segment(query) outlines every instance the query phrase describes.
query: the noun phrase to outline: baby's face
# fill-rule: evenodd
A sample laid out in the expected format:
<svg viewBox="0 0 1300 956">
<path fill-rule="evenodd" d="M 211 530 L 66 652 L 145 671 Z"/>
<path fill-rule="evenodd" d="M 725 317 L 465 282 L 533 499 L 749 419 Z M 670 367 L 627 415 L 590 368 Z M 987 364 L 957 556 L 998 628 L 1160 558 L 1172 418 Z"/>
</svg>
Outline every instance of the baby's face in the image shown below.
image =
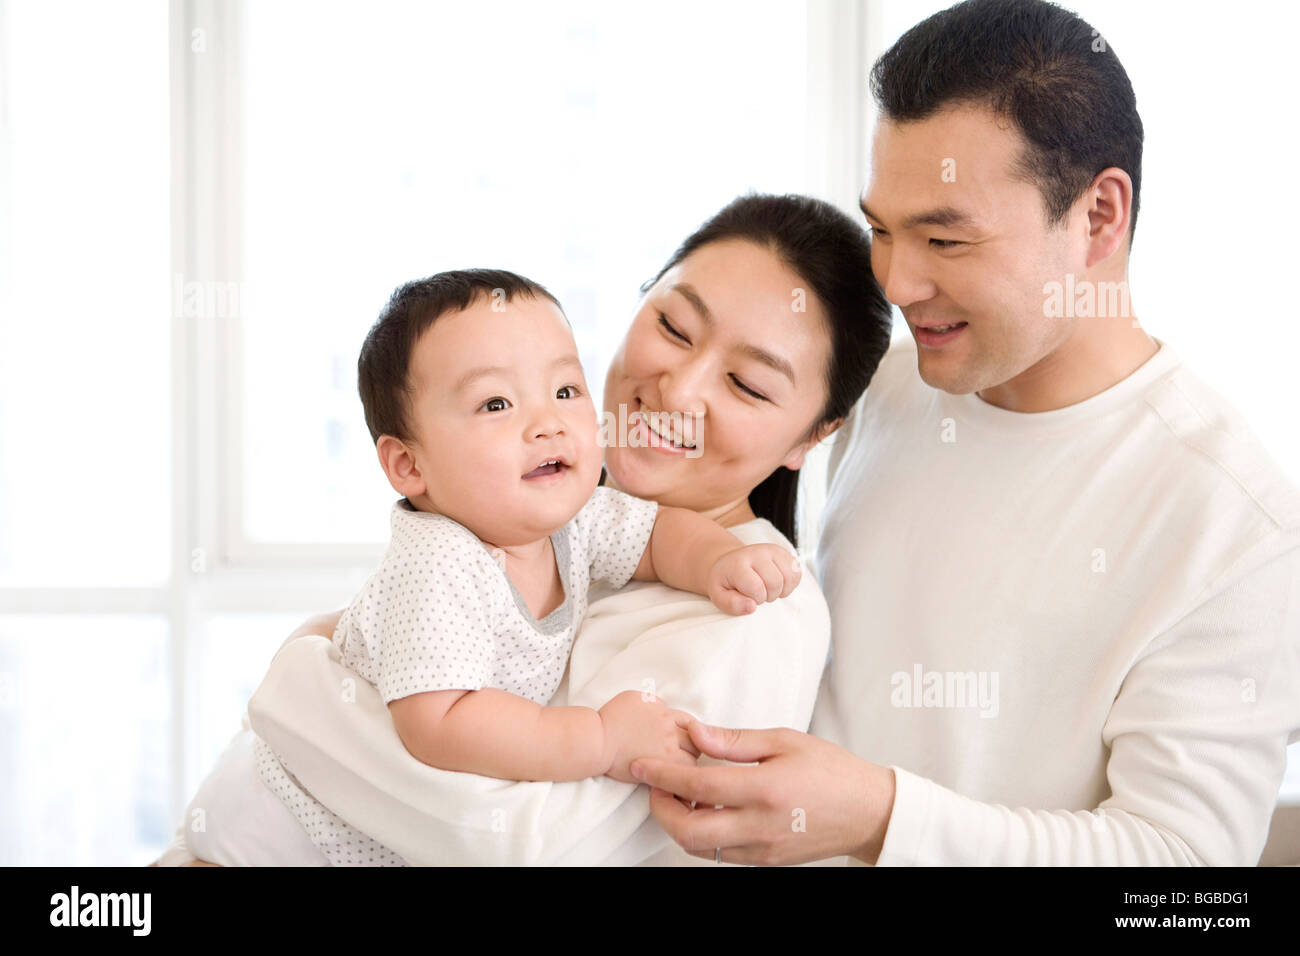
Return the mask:
<svg viewBox="0 0 1300 956">
<path fill-rule="evenodd" d="M 483 297 L 463 312 L 440 316 L 418 341 L 411 357 L 413 451 L 434 510 L 463 524 L 483 540 L 502 546 L 530 543 L 558 530 L 583 507 L 598 483 L 602 459 L 596 414 L 570 330 L 560 310 L 547 299 L 519 296 L 506 303 Z"/>
</svg>

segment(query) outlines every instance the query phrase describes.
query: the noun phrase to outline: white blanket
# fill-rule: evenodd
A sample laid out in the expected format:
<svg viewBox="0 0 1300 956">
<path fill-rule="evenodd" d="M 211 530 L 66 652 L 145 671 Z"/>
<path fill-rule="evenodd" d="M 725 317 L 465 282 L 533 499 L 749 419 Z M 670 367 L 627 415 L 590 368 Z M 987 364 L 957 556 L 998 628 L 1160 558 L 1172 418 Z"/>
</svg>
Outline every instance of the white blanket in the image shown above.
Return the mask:
<svg viewBox="0 0 1300 956">
<path fill-rule="evenodd" d="M 678 849 L 649 815 L 647 787 L 598 777 L 572 783 L 516 782 L 437 769 L 418 762 L 407 753 L 375 688 L 341 666 L 337 649 L 326 638 L 308 637 L 286 642 L 248 706 L 253 730 L 290 761 L 300 782 L 327 807 L 416 865 L 451 865 L 696 863 Z M 572 650 L 568 672 L 551 704 L 598 707 L 623 690 L 645 690 L 715 725 L 742 727 L 808 727 L 829 647 L 830 625 L 826 603 L 812 573 L 807 573 L 793 594 L 741 618 L 722 614 L 706 598 L 650 582 L 634 582 L 617 592 L 593 588 L 589 612 Z M 791 546 L 768 521 L 758 520 L 729 529 L 747 543 L 770 542 Z M 190 859 L 182 830 L 161 863 L 175 863 Z"/>
</svg>

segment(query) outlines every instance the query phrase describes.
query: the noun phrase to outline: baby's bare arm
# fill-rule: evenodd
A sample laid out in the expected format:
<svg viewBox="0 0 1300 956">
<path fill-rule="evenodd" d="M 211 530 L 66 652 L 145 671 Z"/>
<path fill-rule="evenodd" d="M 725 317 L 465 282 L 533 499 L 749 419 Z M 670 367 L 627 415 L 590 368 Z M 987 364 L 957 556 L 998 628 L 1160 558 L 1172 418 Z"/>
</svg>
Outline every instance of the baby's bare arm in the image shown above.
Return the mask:
<svg viewBox="0 0 1300 956">
<path fill-rule="evenodd" d="M 801 579 L 801 569 L 795 556 L 781 546 L 771 543 L 745 545 L 725 528 L 695 512 L 680 508 L 660 507 L 649 543 L 633 576 L 639 580 L 658 580 L 675 588 L 707 595 L 718 608 L 730 614 L 751 614 L 760 604 L 790 595 Z"/>
<path fill-rule="evenodd" d="M 672 587 L 701 594 L 707 593 L 708 574 L 721 555 L 743 547 L 742 541 L 714 521 L 688 509 L 660 506 L 649 541 L 633 577 L 637 580 L 658 580 Z"/>
<path fill-rule="evenodd" d="M 388 706 L 397 730 L 407 750 L 421 762 L 443 769 L 523 781 L 572 781 L 605 774 L 613 759 L 598 711 L 584 707 L 543 707 L 525 698 L 496 689 L 486 688 L 477 691 L 447 690 L 422 693 L 391 701 Z"/>
</svg>

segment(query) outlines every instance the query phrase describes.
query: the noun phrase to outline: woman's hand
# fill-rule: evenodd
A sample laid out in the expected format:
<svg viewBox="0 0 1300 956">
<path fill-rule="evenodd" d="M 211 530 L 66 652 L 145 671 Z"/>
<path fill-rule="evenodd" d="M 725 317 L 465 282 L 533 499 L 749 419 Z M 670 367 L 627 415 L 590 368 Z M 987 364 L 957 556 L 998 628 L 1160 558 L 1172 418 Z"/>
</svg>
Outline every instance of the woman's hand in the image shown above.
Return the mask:
<svg viewBox="0 0 1300 956">
<path fill-rule="evenodd" d="M 664 702 L 652 694 L 635 691 L 624 691 L 602 706 L 598 711 L 604 731 L 606 756 L 609 761 L 606 775 L 626 783 L 637 783 L 628 770 L 629 762 L 640 756 L 654 757 L 664 763 L 694 766 L 699 753 L 685 728 L 695 719 L 690 714 L 668 708 Z"/>
<path fill-rule="evenodd" d="M 718 847 L 725 862 L 758 865 L 790 865 L 848 854 L 873 864 L 880 854 L 892 809 L 895 783 L 892 769 L 874 765 L 823 739 L 789 729 L 747 730 L 711 728 L 696 720 L 689 725 L 690 737 L 703 753 L 722 760 L 759 765 L 686 767 L 658 760 L 637 758 L 630 768 L 635 779 L 651 784 L 650 810 L 666 832 L 691 855 L 712 860 Z"/>
</svg>

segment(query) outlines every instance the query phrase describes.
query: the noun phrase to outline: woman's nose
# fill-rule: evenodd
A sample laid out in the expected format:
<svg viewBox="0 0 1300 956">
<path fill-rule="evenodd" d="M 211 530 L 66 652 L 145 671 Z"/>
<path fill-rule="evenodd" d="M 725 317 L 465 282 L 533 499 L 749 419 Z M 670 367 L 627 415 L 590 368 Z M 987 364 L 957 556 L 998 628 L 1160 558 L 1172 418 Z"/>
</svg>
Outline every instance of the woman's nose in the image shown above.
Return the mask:
<svg viewBox="0 0 1300 956">
<path fill-rule="evenodd" d="M 703 415 L 705 410 L 704 394 L 706 382 L 709 372 L 706 361 L 691 359 L 664 371 L 659 380 L 659 393 L 663 407 L 656 411 L 678 412 L 688 415 Z"/>
</svg>

